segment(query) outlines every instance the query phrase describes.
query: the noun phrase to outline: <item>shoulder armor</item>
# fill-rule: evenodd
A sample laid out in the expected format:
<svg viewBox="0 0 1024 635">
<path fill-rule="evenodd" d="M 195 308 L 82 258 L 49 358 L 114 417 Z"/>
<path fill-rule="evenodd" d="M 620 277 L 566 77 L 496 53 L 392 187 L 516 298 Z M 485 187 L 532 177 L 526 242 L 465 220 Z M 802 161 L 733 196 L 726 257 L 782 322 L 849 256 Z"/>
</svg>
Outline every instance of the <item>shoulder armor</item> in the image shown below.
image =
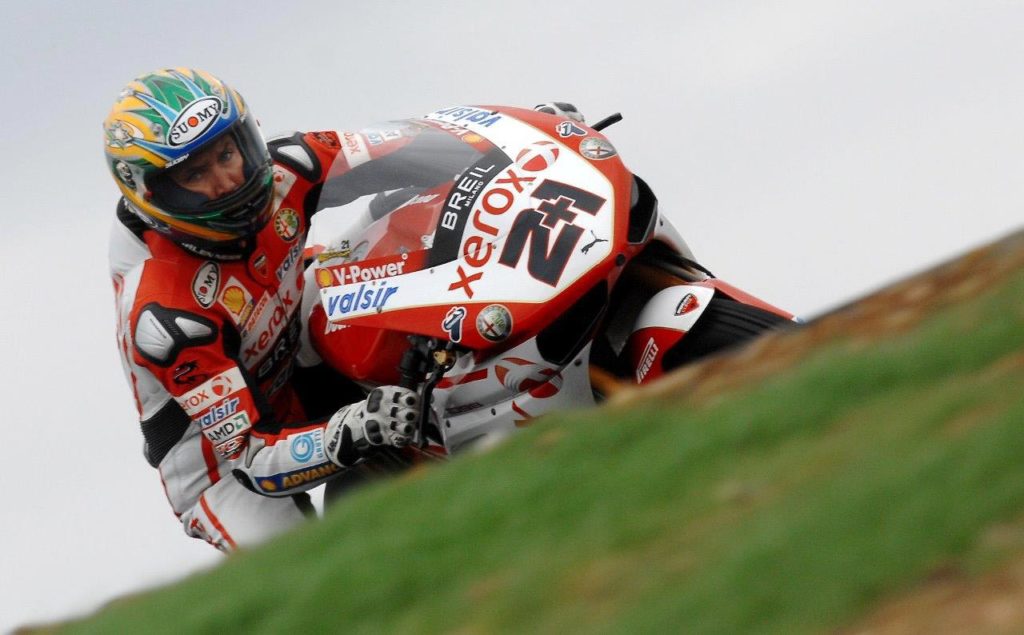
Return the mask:
<svg viewBox="0 0 1024 635">
<path fill-rule="evenodd" d="M 152 363 L 165 367 L 170 365 L 183 348 L 208 344 L 216 340 L 217 334 L 216 324 L 208 319 L 193 313 L 164 307 L 155 302 L 145 305 L 139 313 L 135 327 L 134 344 L 141 356 Z"/>
<path fill-rule="evenodd" d="M 293 171 L 302 178 L 312 182 L 318 181 L 322 170 L 321 164 L 316 154 L 304 139 L 304 135 L 298 131 L 290 134 L 273 137 L 267 143 L 270 154 L 275 163 L 280 164 Z"/>
</svg>

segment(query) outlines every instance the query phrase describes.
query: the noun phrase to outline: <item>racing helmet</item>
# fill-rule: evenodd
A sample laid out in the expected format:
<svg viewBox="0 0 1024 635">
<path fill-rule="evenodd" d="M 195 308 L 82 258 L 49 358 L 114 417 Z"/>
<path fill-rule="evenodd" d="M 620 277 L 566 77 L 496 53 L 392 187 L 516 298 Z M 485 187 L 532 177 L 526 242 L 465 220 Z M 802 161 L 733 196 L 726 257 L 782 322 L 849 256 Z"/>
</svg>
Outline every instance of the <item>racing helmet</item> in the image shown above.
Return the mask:
<svg viewBox="0 0 1024 635">
<path fill-rule="evenodd" d="M 256 121 L 240 95 L 217 78 L 203 71 L 178 67 L 146 74 L 126 85 L 104 122 L 105 154 L 108 165 L 124 197 L 127 208 L 149 226 L 199 256 L 225 260 L 242 258 L 252 250 L 255 235 L 269 221 L 273 196 L 272 161 Z M 190 188 L 181 171 L 188 169 L 190 157 L 201 164 L 225 159 L 230 157 L 237 168 L 230 190 L 202 193 Z"/>
</svg>

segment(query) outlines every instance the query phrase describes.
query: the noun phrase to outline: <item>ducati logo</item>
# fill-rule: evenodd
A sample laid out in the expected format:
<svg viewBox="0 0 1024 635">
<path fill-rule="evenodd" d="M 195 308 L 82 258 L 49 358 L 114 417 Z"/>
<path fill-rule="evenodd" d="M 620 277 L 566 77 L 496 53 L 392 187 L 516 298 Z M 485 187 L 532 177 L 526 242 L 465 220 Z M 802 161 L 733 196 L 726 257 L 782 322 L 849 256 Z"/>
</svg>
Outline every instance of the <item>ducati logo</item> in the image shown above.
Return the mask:
<svg viewBox="0 0 1024 635">
<path fill-rule="evenodd" d="M 699 307 L 699 303 L 695 295 L 691 293 L 687 293 L 679 302 L 675 310 L 675 315 L 680 316 L 688 313 Z"/>
</svg>

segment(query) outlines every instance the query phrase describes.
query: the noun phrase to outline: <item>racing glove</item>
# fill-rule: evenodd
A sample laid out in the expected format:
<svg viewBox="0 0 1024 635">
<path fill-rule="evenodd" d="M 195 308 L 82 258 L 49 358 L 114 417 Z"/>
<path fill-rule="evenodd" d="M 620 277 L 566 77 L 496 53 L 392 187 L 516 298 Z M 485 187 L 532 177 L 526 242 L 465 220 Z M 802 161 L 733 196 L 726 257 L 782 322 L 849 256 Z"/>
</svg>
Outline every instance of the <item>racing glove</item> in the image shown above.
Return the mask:
<svg viewBox="0 0 1024 635">
<path fill-rule="evenodd" d="M 382 446 L 403 447 L 413 441 L 416 431 L 416 421 L 419 415 L 419 396 L 414 391 L 396 386 L 383 386 L 372 390 L 365 400 L 340 408 L 328 421 L 325 434 L 327 455 L 331 461 L 343 467 L 348 467 L 369 456 Z"/>
<path fill-rule="evenodd" d="M 579 123 L 584 123 L 585 121 L 583 114 L 579 112 L 577 108 L 572 104 L 564 102 L 549 102 L 544 104 L 540 104 L 534 107 L 534 110 L 545 113 L 568 118 Z"/>
</svg>

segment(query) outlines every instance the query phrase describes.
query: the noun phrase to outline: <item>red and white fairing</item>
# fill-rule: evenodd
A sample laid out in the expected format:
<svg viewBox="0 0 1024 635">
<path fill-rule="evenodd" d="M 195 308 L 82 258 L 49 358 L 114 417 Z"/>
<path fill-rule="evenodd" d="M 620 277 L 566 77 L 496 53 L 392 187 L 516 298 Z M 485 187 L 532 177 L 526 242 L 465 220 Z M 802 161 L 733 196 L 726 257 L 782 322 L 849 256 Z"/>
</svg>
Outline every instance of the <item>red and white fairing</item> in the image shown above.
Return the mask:
<svg viewBox="0 0 1024 635">
<path fill-rule="evenodd" d="M 366 385 L 399 383 L 398 366 L 411 334 L 457 344 L 458 361 L 434 389 L 432 410 L 448 451 L 502 436 L 527 419 L 554 410 L 594 403 L 588 368 L 596 315 L 578 315 L 585 298 L 601 296 L 593 313 L 600 313 L 625 265 L 653 239 L 692 260 L 692 253 L 652 202 L 649 220 L 631 234 L 630 215 L 636 192 L 633 175 L 622 163 L 611 143 L 596 131 L 569 119 L 518 108 L 460 106 L 342 136 L 354 151 L 393 146 L 395 151 L 360 165 L 323 194 L 345 202 L 315 216 L 310 242 L 318 258 L 307 274 L 320 297 L 306 296 L 306 306 L 315 306 L 308 325 L 313 347 L 333 368 Z M 690 328 L 713 289 L 707 285 L 668 292 L 642 313 L 633 339 L 646 337 L 654 342 L 647 356 L 666 338 L 678 338 Z M 692 294 L 695 308 L 666 318 L 666 306 L 682 299 L 679 291 Z M 643 357 L 632 360 L 640 383 L 660 372 Z M 551 338 L 575 339 L 580 341 L 561 356 L 551 355 Z M 563 323 L 551 330 L 565 313 L 582 319 L 575 333 Z"/>
<path fill-rule="evenodd" d="M 369 211 L 375 195 L 388 195 L 404 184 L 362 197 L 338 209 L 322 211 L 314 225 L 313 242 L 319 255 L 310 273 L 321 300 L 310 321 L 310 335 L 317 352 L 342 373 L 366 384 L 397 383 L 397 366 L 410 333 L 454 342 L 465 351 L 434 391 L 434 410 L 449 452 L 480 438 L 500 436 L 521 422 L 548 411 L 594 402 L 588 379 L 587 346 L 564 366 L 543 359 L 534 336 L 597 282 L 617 274 L 615 255 L 625 249 L 623 219 L 616 216 L 616 205 L 628 205 L 631 177 L 605 138 L 592 130 L 564 136 L 557 133 L 561 118 L 521 109 L 458 107 L 359 133 L 359 144 L 370 145 L 377 135 L 414 137 L 403 148 L 414 149 L 417 139 L 443 137 L 467 147 L 466 162 L 437 183 L 419 184 L 417 191 L 379 218 Z M 594 149 L 590 159 L 580 154 L 580 144 L 587 138 Z M 421 160 L 418 154 L 410 152 L 409 162 Z"/>
</svg>

